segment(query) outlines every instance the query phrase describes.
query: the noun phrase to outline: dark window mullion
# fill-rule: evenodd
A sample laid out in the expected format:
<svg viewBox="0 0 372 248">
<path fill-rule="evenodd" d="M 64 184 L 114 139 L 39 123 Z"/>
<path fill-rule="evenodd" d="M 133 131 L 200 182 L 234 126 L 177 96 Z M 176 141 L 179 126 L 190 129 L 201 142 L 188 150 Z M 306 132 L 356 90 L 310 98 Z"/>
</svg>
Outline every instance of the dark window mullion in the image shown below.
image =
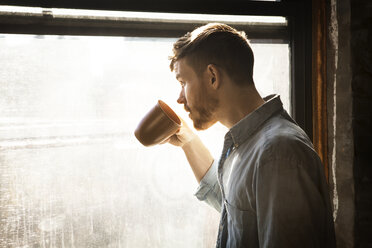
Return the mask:
<svg viewBox="0 0 372 248">
<path fill-rule="evenodd" d="M 298 11 L 293 13 L 292 15 L 288 17 L 288 25 L 291 37 L 290 42 L 291 70 L 291 87 L 292 115 L 296 121 L 305 131 L 311 139 L 313 135 L 312 124 L 312 98 L 311 75 L 311 21 L 309 24 L 309 18 L 305 10 L 306 6 L 304 3 L 298 2 Z"/>
</svg>

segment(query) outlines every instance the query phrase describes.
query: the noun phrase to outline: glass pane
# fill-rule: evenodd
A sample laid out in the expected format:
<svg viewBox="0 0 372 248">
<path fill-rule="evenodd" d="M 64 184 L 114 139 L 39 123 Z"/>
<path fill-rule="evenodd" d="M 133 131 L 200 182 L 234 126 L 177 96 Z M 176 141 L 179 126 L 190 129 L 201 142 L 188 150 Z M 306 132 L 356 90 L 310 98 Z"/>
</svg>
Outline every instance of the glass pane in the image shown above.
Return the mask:
<svg viewBox="0 0 372 248">
<path fill-rule="evenodd" d="M 254 71 L 254 78 L 255 84 L 258 90 L 263 97 L 270 94 L 279 94 L 283 103 L 284 108 L 291 114 L 290 95 L 290 80 L 289 59 L 290 61 L 289 52 L 289 44 L 284 43 L 280 44 L 276 43 L 252 43 L 252 49 L 254 53 L 255 62 Z"/>
<path fill-rule="evenodd" d="M 120 18 L 124 18 L 127 20 L 134 20 L 151 22 L 155 20 L 169 21 L 181 23 L 190 22 L 199 23 L 200 21 L 205 22 L 221 22 L 232 25 L 235 24 L 251 24 L 260 25 L 265 24 L 282 25 L 286 26 L 287 22 L 286 18 L 282 16 L 264 16 L 242 15 L 202 14 L 180 13 L 149 12 L 123 11 L 113 11 L 73 9 L 46 8 L 11 6 L 0 5 L 0 13 L 16 13 L 21 14 L 21 13 L 30 15 L 35 14 L 42 14 L 46 12 L 56 18 L 60 17 L 67 18 L 81 18 L 92 17 L 97 18 L 104 17 L 105 19 L 116 18 L 116 20 L 120 20 Z M 274 0 L 258 0 L 261 1 L 276 1 Z"/>
<path fill-rule="evenodd" d="M 219 214 L 193 196 L 197 184 L 181 150 L 168 145 L 145 148 L 134 138 L 133 132 L 139 120 L 160 98 L 169 104 L 184 119 L 188 119 L 181 106 L 176 103 L 180 88 L 169 68 L 168 56 L 175 39 L 153 38 L 4 35 L 0 35 L 0 83 L 0 208 L 0 247 L 210 247 L 214 246 L 217 233 Z M 289 74 L 288 45 L 278 44 L 253 44 L 256 59 L 255 80 L 263 95 L 278 91 L 289 97 Z M 211 130 L 200 132 L 201 137 L 218 158 L 226 128 L 216 124 Z"/>
</svg>

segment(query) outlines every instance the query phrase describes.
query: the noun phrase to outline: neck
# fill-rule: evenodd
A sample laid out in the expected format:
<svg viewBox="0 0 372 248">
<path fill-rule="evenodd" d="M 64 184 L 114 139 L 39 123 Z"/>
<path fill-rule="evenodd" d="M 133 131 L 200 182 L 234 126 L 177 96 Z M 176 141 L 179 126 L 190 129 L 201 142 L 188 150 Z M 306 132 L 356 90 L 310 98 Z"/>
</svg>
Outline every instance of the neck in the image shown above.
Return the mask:
<svg viewBox="0 0 372 248">
<path fill-rule="evenodd" d="M 246 116 L 252 112 L 265 103 L 265 102 L 255 88 L 254 84 L 244 87 L 233 85 L 229 88 L 231 89 L 226 89 L 220 99 L 219 121 L 225 126 L 229 129 Z"/>
</svg>

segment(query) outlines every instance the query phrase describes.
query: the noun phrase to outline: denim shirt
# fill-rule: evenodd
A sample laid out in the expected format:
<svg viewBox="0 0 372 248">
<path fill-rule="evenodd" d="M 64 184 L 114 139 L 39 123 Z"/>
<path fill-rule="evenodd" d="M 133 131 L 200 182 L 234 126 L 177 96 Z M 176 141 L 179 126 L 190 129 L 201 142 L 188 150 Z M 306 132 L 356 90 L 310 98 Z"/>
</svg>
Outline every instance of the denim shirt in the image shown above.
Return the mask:
<svg viewBox="0 0 372 248">
<path fill-rule="evenodd" d="M 335 239 L 330 198 L 322 164 L 309 139 L 302 129 L 294 122 L 283 108 L 279 95 L 265 97 L 266 102 L 260 107 L 248 115 L 231 128 L 225 136 L 224 145 L 220 159 L 215 161 L 201 181 L 195 195 L 200 200 L 204 201 L 222 213 L 216 247 L 226 247 L 230 248 L 249 247 L 335 247 Z"/>
</svg>

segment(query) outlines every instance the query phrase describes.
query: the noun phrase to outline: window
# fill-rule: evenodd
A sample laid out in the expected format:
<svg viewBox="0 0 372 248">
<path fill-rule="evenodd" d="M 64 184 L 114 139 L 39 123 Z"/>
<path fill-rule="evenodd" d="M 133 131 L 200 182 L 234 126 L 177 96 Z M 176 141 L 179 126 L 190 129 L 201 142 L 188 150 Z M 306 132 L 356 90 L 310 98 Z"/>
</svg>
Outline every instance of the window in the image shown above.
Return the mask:
<svg viewBox="0 0 372 248">
<path fill-rule="evenodd" d="M 0 52 L 0 59 L 7 62 L 0 69 L 0 92 L 2 96 L 0 107 L 0 204 L 1 220 L 0 246 L 95 247 L 211 247 L 215 243 L 219 214 L 192 197 L 197 185 L 181 150 L 170 146 L 142 147 L 134 138 L 133 131 L 140 118 L 160 97 L 185 119 L 182 106 L 177 106 L 176 101 L 179 91 L 179 85 L 168 68 L 168 57 L 172 44 L 178 36 L 192 29 L 190 24 L 209 22 L 208 16 L 191 16 L 200 20 L 187 20 L 190 15 L 151 17 L 151 23 L 147 20 L 138 22 L 138 13 L 133 17 L 128 17 L 129 13 L 121 13 L 121 19 L 114 24 L 107 21 L 107 15 L 97 11 L 95 19 L 89 12 L 86 19 L 72 10 L 56 10 L 49 11 L 33 9 L 36 19 L 40 13 L 44 17 L 52 13 L 58 25 L 58 17 L 74 21 L 74 16 L 87 21 L 87 27 L 79 32 L 88 32 L 89 36 L 76 35 L 74 25 L 69 32 L 53 27 L 38 35 L 26 30 L 20 34 L 0 34 L 0 46 L 4 48 Z M 287 109 L 292 110 L 291 90 L 290 49 L 286 18 L 240 17 L 248 19 L 238 21 L 235 25 L 253 31 L 251 41 L 256 60 L 254 75 L 259 91 L 264 95 L 279 91 Z M 199 133 L 215 155 L 219 155 L 225 130 L 222 126 L 216 125 L 209 131 Z M 269 35 L 254 27 L 261 26 L 275 31 Z M 100 23 L 106 23 L 108 31 L 97 28 Z M 155 23 L 164 29 L 146 29 Z M 99 30 L 97 35 L 93 35 L 92 26 Z M 117 31 L 114 25 L 119 25 L 122 31 Z M 30 9 L 23 9 L 26 13 L 30 13 Z M 148 13 L 141 18 L 148 18 Z"/>
</svg>

